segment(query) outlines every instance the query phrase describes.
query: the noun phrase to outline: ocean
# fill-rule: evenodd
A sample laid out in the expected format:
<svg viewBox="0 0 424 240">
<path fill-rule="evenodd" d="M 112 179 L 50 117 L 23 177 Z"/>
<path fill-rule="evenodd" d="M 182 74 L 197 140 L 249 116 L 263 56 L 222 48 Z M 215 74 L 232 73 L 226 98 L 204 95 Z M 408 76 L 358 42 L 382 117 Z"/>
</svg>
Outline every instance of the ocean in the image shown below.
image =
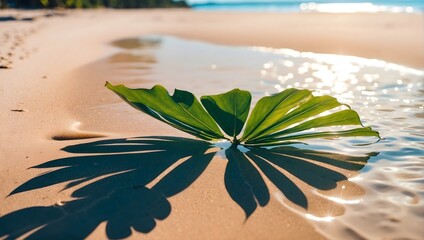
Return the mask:
<svg viewBox="0 0 424 240">
<path fill-rule="evenodd" d="M 316 0 L 312 1 L 284 0 L 277 1 L 267 0 L 262 1 L 260 0 L 247 1 L 239 0 L 225 1 L 213 0 L 187 0 L 191 7 L 197 10 L 215 11 L 219 10 L 230 11 L 252 11 L 256 12 L 260 11 L 273 12 L 330 12 L 339 13 L 362 12 L 424 12 L 424 1 L 420 0 L 353 0 L 349 1 L 331 0 Z"/>
</svg>

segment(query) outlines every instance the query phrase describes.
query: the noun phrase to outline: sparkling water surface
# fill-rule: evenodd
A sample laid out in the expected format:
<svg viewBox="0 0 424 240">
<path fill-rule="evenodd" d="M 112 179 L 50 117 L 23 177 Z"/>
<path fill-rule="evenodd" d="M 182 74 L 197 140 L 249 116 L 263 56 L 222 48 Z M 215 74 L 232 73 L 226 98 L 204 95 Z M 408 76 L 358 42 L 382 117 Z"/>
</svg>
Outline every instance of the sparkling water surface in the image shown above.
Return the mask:
<svg viewBox="0 0 424 240">
<path fill-rule="evenodd" d="M 359 113 L 364 124 L 380 132 L 383 140 L 367 145 L 359 145 L 360 141 L 356 139 L 349 139 L 325 141 L 319 140 L 309 141 L 311 148 L 331 150 L 348 154 L 368 153 L 373 152 L 377 153 L 352 181 L 366 189 L 366 194 L 356 199 L 345 200 L 333 198 L 346 208 L 345 214 L 337 217 L 320 218 L 304 215 L 324 236 L 335 239 L 346 239 L 345 237 L 378 239 L 389 234 L 389 239 L 405 238 L 420 239 L 424 234 L 424 138 L 424 71 L 379 60 L 348 56 L 309 53 L 286 49 L 276 49 L 260 47 L 245 47 L 223 46 L 165 36 L 146 36 L 138 38 L 117 40 L 113 44 L 117 52 L 107 60 L 114 70 L 111 79 L 129 86 L 150 88 L 155 84 L 162 84 L 168 89 L 178 88 L 190 91 L 199 96 L 206 94 L 217 94 L 236 88 L 252 91 L 253 104 L 261 97 L 294 87 L 314 90 L 317 95 L 326 94 L 336 97 L 341 102 L 346 103 Z M 278 200 L 283 197 L 278 193 L 273 196 Z"/>
</svg>

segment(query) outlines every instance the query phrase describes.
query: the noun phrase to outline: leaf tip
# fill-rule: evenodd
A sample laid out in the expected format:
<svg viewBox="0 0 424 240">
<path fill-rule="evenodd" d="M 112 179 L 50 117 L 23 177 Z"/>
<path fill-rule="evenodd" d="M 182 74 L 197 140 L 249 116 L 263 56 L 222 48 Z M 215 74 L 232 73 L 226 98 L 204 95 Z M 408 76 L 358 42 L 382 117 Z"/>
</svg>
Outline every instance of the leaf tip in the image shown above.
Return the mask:
<svg viewBox="0 0 424 240">
<path fill-rule="evenodd" d="M 112 90 L 114 89 L 112 89 L 114 86 L 112 84 L 107 81 L 106 81 L 104 86 L 109 89 Z"/>
</svg>

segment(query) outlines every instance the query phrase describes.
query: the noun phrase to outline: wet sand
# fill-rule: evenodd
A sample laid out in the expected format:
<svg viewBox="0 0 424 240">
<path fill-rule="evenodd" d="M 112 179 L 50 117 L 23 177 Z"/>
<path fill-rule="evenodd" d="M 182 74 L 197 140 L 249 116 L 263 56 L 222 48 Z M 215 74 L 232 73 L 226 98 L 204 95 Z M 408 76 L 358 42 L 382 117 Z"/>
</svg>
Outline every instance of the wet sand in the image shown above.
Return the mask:
<svg viewBox="0 0 424 240">
<path fill-rule="evenodd" d="M 150 160 L 159 166 L 133 165 L 127 162 L 133 158 L 118 154 L 133 154 L 132 150 L 124 147 L 133 144 L 122 138 L 153 136 L 165 136 L 190 137 L 143 115 L 139 116 L 142 123 L 127 120 L 121 111 L 115 111 L 119 99 L 103 87 L 104 80 L 109 78 L 106 64 L 98 64 L 100 60 L 120 52 L 109 44 L 118 39 L 140 36 L 146 34 L 168 34 L 186 38 L 239 46 L 247 45 L 295 49 L 301 51 L 343 54 L 384 60 L 417 68 L 424 68 L 424 23 L 422 14 L 282 14 L 208 13 L 176 10 L 132 11 L 112 11 L 98 10 L 67 12 L 65 16 L 38 19 L 34 21 L 0 21 L 0 55 L 5 68 L 0 70 L 0 116 L 2 127 L 0 131 L 0 175 L 2 203 L 0 207 L 0 217 L 29 207 L 46 206 L 38 215 L 52 217 L 62 205 L 68 206 L 73 218 L 51 225 L 53 229 L 63 229 L 71 233 L 80 230 L 92 239 L 128 236 L 128 225 L 133 227 L 132 238 L 147 231 L 147 236 L 156 239 L 172 238 L 181 239 L 194 238 L 217 239 L 317 239 L 324 238 L 307 220 L 282 205 L 279 190 L 266 179 L 272 197 L 266 207 L 260 207 L 261 195 L 256 196 L 257 209 L 246 222 L 244 211 L 229 196 L 224 184 L 226 160 L 212 154 L 218 150 L 190 140 L 179 140 L 179 151 L 171 144 L 163 144 L 160 138 L 153 138 L 156 147 L 145 151 L 160 150 L 168 153 L 152 155 L 135 154 L 131 157 Z M 135 178 L 145 177 L 144 184 L 131 186 L 141 191 L 132 196 L 126 189 L 103 195 L 90 184 L 113 175 L 117 175 L 114 185 L 102 185 L 118 189 L 119 183 L 130 182 Z M 329 208 L 334 216 L 343 214 L 344 208 L 326 199 L 307 194 L 312 199 L 309 211 L 315 216 L 327 216 Z M 12 191 L 25 182 L 51 169 L 46 167 L 62 167 L 77 164 L 75 171 L 88 172 L 81 175 L 65 171 L 54 176 L 37 181 L 9 196 Z M 186 158 L 195 155 L 199 165 L 188 165 L 194 175 L 166 178 L 167 174 Z M 351 191 L 346 197 L 364 194 L 362 189 L 349 182 Z M 119 174 L 132 170 L 145 168 L 150 170 L 132 175 Z M 78 176 L 89 178 L 81 185 L 71 184 L 63 190 L 68 183 L 77 183 Z M 105 150 L 96 150 L 98 144 L 118 145 Z M 176 179 L 190 187 L 168 185 Z M 311 189 L 308 185 L 300 181 L 294 181 L 302 189 Z M 147 216 L 143 222 L 130 214 L 138 209 L 136 216 Z M 88 196 L 87 202 L 66 202 Z M 110 106 L 102 111 L 94 111 L 98 105 Z M 210 90 L 206 86 L 197 89 L 199 94 Z M 288 205 L 300 211 L 305 211 L 289 201 Z M 34 229 L 47 221 L 39 218 L 40 223 L 33 225 Z M 143 137 L 138 144 L 150 144 Z M 356 172 L 339 170 L 348 176 Z M 111 221 L 109 230 L 105 230 L 107 220 Z M 143 204 L 136 201 L 143 197 L 147 199 Z M 105 210 L 112 215 L 105 217 L 101 212 Z M 92 155 L 99 155 L 98 159 L 92 162 Z M 135 110 L 127 108 L 128 114 L 133 114 Z M 110 159 L 120 159 L 123 163 L 115 162 Z M 198 146 L 195 151 L 189 148 L 194 145 Z M 72 212 L 73 207 L 83 211 Z M 31 216 L 25 210 L 22 216 Z M 82 186 L 89 186 L 84 190 L 78 190 Z M 337 189 L 325 193 L 332 195 Z M 33 167 L 44 163 L 48 166 Z M 120 213 L 127 218 L 120 219 Z"/>
</svg>

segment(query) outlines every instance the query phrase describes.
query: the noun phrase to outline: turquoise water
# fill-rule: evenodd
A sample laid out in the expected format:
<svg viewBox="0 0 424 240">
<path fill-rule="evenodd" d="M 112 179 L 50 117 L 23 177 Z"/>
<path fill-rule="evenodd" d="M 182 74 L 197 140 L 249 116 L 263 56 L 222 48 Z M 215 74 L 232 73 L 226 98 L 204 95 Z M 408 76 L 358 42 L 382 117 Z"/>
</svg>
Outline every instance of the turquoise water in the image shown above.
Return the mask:
<svg viewBox="0 0 424 240">
<path fill-rule="evenodd" d="M 370 12 L 422 12 L 424 9 L 424 1 L 418 0 L 408 0 L 404 1 L 398 0 L 352 0 L 348 1 L 332 0 L 318 0 L 310 1 L 288 0 L 262 0 L 254 0 L 248 1 L 244 0 L 209 0 L 191 0 L 187 2 L 195 9 L 202 10 L 225 10 L 248 11 L 285 11 L 289 12 L 306 11 L 340 12 L 349 12 L 353 11 Z"/>
</svg>

